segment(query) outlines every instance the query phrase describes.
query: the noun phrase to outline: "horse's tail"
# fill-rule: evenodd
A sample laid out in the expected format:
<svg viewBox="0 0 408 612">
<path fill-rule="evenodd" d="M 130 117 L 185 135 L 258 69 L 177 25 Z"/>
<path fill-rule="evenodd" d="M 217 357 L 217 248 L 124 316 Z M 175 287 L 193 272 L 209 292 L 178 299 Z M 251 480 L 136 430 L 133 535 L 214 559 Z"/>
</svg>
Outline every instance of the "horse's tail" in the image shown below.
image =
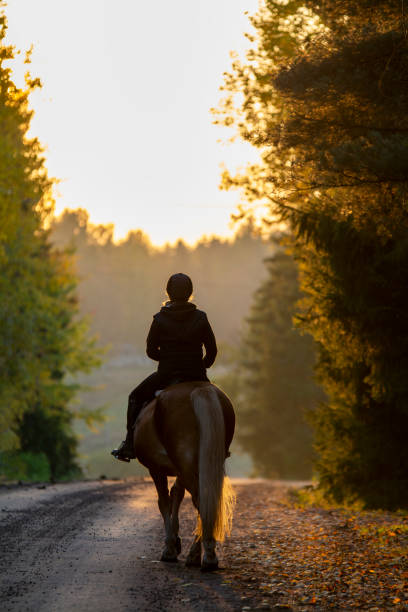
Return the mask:
<svg viewBox="0 0 408 612">
<path fill-rule="evenodd" d="M 198 502 L 200 518 L 197 527 L 197 536 L 212 537 L 220 541 L 230 533 L 235 496 L 229 480 L 225 475 L 224 467 L 225 461 L 225 425 L 222 407 L 216 390 L 212 385 L 194 389 L 191 396 L 195 414 L 199 424 L 200 437 L 199 448 L 199 498 Z"/>
</svg>

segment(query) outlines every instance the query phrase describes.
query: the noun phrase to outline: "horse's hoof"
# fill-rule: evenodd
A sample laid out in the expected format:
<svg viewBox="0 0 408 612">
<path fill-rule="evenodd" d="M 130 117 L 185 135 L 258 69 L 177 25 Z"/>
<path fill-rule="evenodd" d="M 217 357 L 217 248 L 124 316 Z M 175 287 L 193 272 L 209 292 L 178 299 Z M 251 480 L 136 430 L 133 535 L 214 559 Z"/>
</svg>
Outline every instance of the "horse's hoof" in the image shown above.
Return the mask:
<svg viewBox="0 0 408 612">
<path fill-rule="evenodd" d="M 180 554 L 181 552 L 181 541 L 180 537 L 177 536 L 176 543 L 176 548 L 177 554 Z"/>
<path fill-rule="evenodd" d="M 161 557 L 161 561 L 164 562 L 175 563 L 178 561 L 177 556 L 171 555 L 169 555 L 165 553 L 163 553 Z"/>
<path fill-rule="evenodd" d="M 185 563 L 185 566 L 188 567 L 201 567 L 201 556 L 197 557 L 193 557 L 187 556 Z"/>
<path fill-rule="evenodd" d="M 218 570 L 218 561 L 210 562 L 203 561 L 201 565 L 201 571 L 204 572 L 209 572 Z"/>
</svg>

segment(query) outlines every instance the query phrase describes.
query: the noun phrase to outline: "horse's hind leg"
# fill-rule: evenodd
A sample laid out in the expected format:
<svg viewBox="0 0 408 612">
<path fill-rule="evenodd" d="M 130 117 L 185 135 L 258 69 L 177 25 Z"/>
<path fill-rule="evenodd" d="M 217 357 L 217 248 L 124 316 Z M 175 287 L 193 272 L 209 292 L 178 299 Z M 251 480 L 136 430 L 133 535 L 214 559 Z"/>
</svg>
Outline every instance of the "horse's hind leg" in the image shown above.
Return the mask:
<svg viewBox="0 0 408 612">
<path fill-rule="evenodd" d="M 201 571 L 213 571 L 218 569 L 218 559 L 216 553 L 216 541 L 213 536 L 213 527 L 201 520 L 200 514 L 198 515 L 197 530 L 198 533 L 191 547 L 185 565 L 201 567 Z M 191 489 L 192 500 L 194 505 L 199 513 L 199 502 L 198 487 L 194 485 Z M 203 548 L 203 557 L 201 561 L 201 548 Z"/>
<path fill-rule="evenodd" d="M 203 556 L 201 566 L 201 571 L 207 572 L 209 571 L 213 571 L 218 569 L 218 559 L 216 553 L 216 541 L 213 536 L 213 526 L 205 523 L 205 521 L 202 521 L 202 534 Z"/>
<path fill-rule="evenodd" d="M 190 548 L 185 564 L 189 567 L 201 567 L 201 535 L 197 534 Z M 192 501 L 198 512 L 197 493 L 192 493 Z M 199 524 L 199 516 L 197 516 L 197 528 Z"/>
<path fill-rule="evenodd" d="M 218 569 L 218 559 L 215 551 L 216 543 L 215 539 L 212 537 L 203 538 L 203 544 L 204 552 L 201 567 L 201 571 L 213 571 Z"/>
<path fill-rule="evenodd" d="M 163 518 L 165 529 L 166 538 L 165 539 L 165 547 L 162 554 L 161 559 L 163 561 L 173 562 L 177 561 L 177 539 L 173 532 L 171 516 L 171 501 L 168 488 L 167 476 L 157 472 L 150 471 L 158 493 L 158 505 Z"/>
<path fill-rule="evenodd" d="M 201 567 L 201 536 L 196 536 L 190 549 L 185 563 L 189 567 Z"/>
<path fill-rule="evenodd" d="M 177 478 L 172 488 L 170 493 L 171 505 L 171 520 L 172 530 L 174 535 L 176 539 L 176 548 L 178 555 L 181 551 L 181 541 L 179 535 L 179 520 L 178 515 L 180 506 L 185 494 L 185 489 L 178 478 Z"/>
</svg>

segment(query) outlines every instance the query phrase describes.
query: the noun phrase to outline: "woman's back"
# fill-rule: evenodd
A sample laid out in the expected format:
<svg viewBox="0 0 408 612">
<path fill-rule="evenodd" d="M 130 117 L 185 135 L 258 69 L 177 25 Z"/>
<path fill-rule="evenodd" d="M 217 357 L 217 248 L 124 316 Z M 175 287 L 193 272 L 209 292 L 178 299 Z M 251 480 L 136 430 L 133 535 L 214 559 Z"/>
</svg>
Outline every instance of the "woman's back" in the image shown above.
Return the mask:
<svg viewBox="0 0 408 612">
<path fill-rule="evenodd" d="M 173 302 L 169 301 L 155 316 L 147 339 L 147 355 L 153 359 L 159 361 L 158 372 L 165 376 L 173 374 L 184 374 L 190 379 L 195 377 L 201 379 L 206 369 L 214 362 L 217 351 L 215 338 L 205 313 L 197 309 L 195 305 L 189 302 Z M 206 356 L 203 361 L 203 346 L 205 346 Z"/>
</svg>

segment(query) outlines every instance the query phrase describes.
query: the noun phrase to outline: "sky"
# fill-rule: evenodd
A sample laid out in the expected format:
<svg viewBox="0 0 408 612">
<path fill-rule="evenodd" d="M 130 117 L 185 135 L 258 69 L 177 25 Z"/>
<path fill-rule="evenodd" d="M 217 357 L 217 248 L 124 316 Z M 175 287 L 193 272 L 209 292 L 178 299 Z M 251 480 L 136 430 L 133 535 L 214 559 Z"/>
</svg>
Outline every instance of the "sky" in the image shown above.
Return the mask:
<svg viewBox="0 0 408 612">
<path fill-rule="evenodd" d="M 66 208 L 87 208 L 92 223 L 114 223 L 116 239 L 124 237 L 130 229 L 143 229 L 157 245 L 180 238 L 192 243 L 204 234 L 225 236 L 232 233 L 230 218 L 240 200 L 239 193 L 218 190 L 221 163 L 232 170 L 243 166 L 257 157 L 250 145 L 240 142 L 230 145 L 225 143 L 231 132 L 213 125 L 209 109 L 219 103 L 223 72 L 229 69 L 231 49 L 243 55 L 249 44 L 243 33 L 252 30 L 244 11 L 254 14 L 259 0 L 130 0 L 7 0 L 8 42 L 25 52 L 33 43 L 31 73 L 43 80 L 43 89 L 32 96 L 32 106 L 35 112 L 30 133 L 37 136 L 46 148 L 47 165 L 50 175 L 58 178 L 56 213 Z"/>
</svg>

